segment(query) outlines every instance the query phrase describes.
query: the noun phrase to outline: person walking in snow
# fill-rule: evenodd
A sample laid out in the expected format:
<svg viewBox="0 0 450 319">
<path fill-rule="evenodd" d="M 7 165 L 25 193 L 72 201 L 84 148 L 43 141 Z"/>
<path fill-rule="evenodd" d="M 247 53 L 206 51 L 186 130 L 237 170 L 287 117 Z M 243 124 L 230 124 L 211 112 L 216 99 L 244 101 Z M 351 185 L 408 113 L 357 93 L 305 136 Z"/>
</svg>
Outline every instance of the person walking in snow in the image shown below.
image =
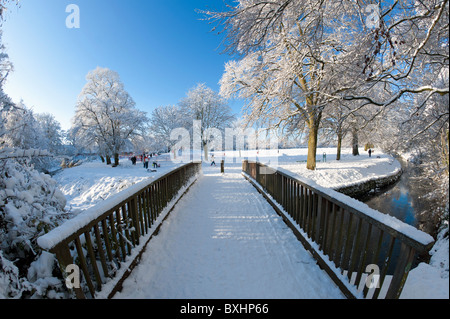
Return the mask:
<svg viewBox="0 0 450 319">
<path fill-rule="evenodd" d="M 368 150 L 369 156 L 370 158 L 372 154 L 372 150 L 370 149 Z"/>
<path fill-rule="evenodd" d="M 144 158 L 144 168 L 147 169 L 148 169 L 149 159 L 147 154 Z"/>
<path fill-rule="evenodd" d="M 212 159 L 211 166 L 215 165 L 213 166 L 216 166 L 215 159 L 214 160 L 214 155 L 211 155 L 211 161 Z"/>
</svg>

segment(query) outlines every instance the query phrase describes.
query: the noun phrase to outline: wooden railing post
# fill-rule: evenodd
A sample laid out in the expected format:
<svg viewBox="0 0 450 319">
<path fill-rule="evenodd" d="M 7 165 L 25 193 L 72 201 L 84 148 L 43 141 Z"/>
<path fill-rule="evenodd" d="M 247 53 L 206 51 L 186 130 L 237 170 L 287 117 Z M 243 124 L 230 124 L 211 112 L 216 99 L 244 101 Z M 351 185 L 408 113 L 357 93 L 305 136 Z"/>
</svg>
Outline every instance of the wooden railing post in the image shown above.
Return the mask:
<svg viewBox="0 0 450 319">
<path fill-rule="evenodd" d="M 61 243 L 61 244 L 55 247 L 52 251 L 55 255 L 59 263 L 60 268 L 62 272 L 64 280 L 67 280 L 68 276 L 67 271 L 66 271 L 68 266 L 73 265 L 74 263 L 72 256 L 71 257 L 69 246 L 65 243 Z M 72 282 L 74 283 L 72 283 L 74 287 L 73 289 L 75 293 L 77 299 L 86 299 L 86 297 L 79 283 Z"/>
</svg>

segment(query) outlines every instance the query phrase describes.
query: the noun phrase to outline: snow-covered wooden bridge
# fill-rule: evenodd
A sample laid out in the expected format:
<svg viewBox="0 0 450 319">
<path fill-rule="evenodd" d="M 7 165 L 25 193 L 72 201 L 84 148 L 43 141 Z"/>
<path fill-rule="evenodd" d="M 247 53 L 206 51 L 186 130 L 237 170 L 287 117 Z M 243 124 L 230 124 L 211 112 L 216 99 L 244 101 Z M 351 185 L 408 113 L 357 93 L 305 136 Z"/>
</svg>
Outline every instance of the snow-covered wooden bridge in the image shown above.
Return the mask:
<svg viewBox="0 0 450 319">
<path fill-rule="evenodd" d="M 183 165 L 155 181 L 141 183 L 89 210 L 39 239 L 41 247 L 55 253 L 69 285 L 77 298 L 120 298 L 213 299 L 277 299 L 379 297 L 395 298 L 399 296 L 416 253 L 428 250 L 434 241 L 431 237 L 401 222 L 371 210 L 356 202 L 331 191 L 308 185 L 284 172 L 272 170 L 260 164 L 244 162 L 242 167 L 228 165 L 224 175 L 218 169 L 195 163 Z"/>
</svg>

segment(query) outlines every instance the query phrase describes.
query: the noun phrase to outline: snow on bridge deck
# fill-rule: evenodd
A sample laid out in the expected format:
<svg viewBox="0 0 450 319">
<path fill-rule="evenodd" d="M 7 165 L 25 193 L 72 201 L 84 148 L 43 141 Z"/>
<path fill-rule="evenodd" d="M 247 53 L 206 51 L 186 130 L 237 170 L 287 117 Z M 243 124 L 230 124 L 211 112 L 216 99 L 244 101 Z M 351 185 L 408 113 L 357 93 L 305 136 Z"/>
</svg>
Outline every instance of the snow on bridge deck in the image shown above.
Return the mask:
<svg viewBox="0 0 450 319">
<path fill-rule="evenodd" d="M 225 175 L 220 174 L 220 168 L 204 166 L 203 175 L 177 205 L 169 217 L 164 223 L 158 236 L 152 239 L 139 264 L 124 283 L 122 292 L 116 294 L 114 298 L 157 299 L 262 299 L 345 298 L 325 272 L 320 269 L 313 258 L 303 247 L 291 231 L 268 203 L 241 174 L 241 168 L 238 164 L 235 168 L 227 166 Z"/>
</svg>

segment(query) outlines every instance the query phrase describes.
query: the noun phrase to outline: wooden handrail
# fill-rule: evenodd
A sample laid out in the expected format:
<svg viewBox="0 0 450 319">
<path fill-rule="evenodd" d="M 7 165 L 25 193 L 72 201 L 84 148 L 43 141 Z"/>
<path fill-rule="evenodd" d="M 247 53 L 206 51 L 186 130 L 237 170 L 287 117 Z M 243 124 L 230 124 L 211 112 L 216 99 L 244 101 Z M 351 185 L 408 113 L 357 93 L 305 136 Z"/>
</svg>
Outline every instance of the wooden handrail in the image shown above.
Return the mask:
<svg viewBox="0 0 450 319">
<path fill-rule="evenodd" d="M 172 202 L 183 187 L 188 187 L 195 181 L 195 177 L 201 169 L 201 163 L 187 163 L 165 174 L 154 181 L 141 183 L 131 187 L 126 191 L 110 199 L 83 213 L 38 239 L 38 244 L 44 249 L 55 254 L 64 277 L 68 279 L 67 267 L 74 265 L 80 269 L 80 286 L 73 289 L 77 299 L 95 298 L 97 293 L 101 291 L 103 285 L 121 273 L 121 276 L 127 275 L 130 262 L 134 265 L 133 257 L 141 253 L 148 241 L 158 232 L 164 216 L 163 211 L 174 205 Z"/>
<path fill-rule="evenodd" d="M 347 297 L 354 298 L 359 296 L 379 298 L 382 290 L 386 298 L 399 298 L 416 254 L 428 252 L 434 242 L 432 237 L 394 218 L 371 209 L 366 205 L 335 191 L 305 182 L 281 169 L 276 170 L 260 163 L 244 161 L 242 170 L 244 174 L 269 201 L 305 246 L 309 250 L 340 288 Z M 369 289 L 366 270 L 368 265 L 376 265 L 379 270 L 378 278 L 379 286 Z"/>
</svg>

